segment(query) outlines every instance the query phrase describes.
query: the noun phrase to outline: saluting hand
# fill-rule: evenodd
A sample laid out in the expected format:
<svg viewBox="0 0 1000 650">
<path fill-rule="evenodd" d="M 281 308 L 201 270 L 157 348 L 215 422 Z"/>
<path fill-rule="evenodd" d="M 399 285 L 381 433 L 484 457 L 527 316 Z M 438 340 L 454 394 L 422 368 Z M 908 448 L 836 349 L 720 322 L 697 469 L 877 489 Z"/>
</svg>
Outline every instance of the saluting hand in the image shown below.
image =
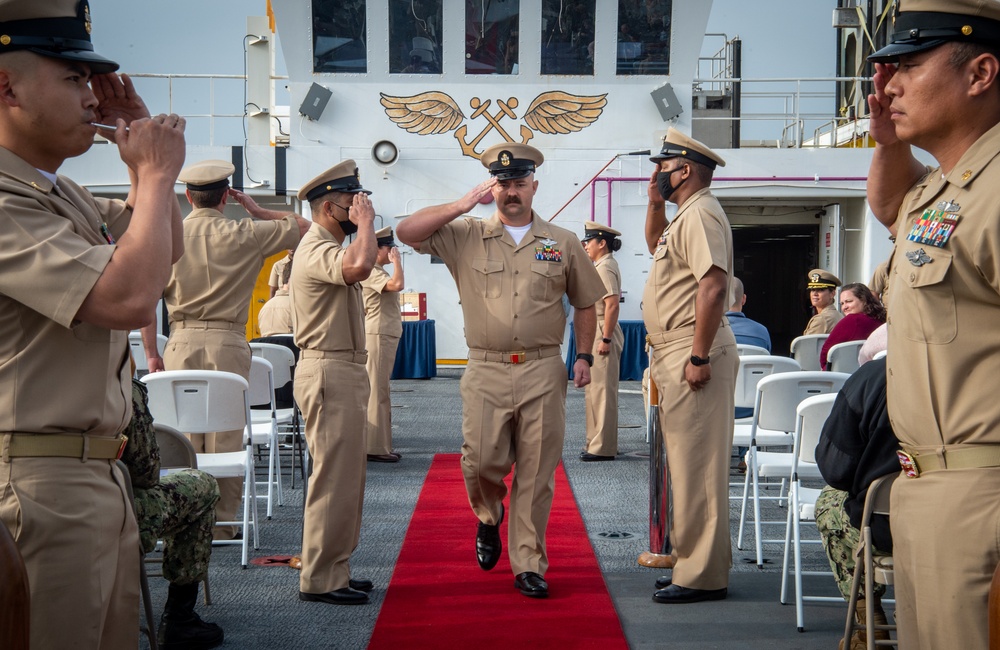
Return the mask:
<svg viewBox="0 0 1000 650">
<path fill-rule="evenodd" d="M 456 204 L 460 209 L 462 214 L 470 212 L 475 206 L 479 204 L 482 198 L 491 193 L 492 188 L 497 184 L 497 179 L 491 176 L 489 179 L 479 184 L 473 188 L 461 199 Z"/>
<path fill-rule="evenodd" d="M 388 256 L 390 264 L 396 265 L 400 263 L 401 257 L 399 252 L 397 248 L 394 247 L 389 249 Z"/>
<path fill-rule="evenodd" d="M 351 221 L 360 226 L 373 224 L 375 215 L 373 206 L 367 194 L 363 192 L 359 192 L 354 195 L 351 208 L 348 216 Z"/>
<path fill-rule="evenodd" d="M 876 72 L 873 77 L 875 92 L 868 95 L 867 100 L 869 111 L 869 124 L 870 134 L 877 143 L 884 146 L 895 144 L 898 140 L 894 124 L 891 118 L 890 107 L 892 98 L 886 94 L 885 88 L 898 69 L 895 65 L 886 63 L 875 63 Z"/>
<path fill-rule="evenodd" d="M 259 206 L 253 198 L 241 191 L 230 188 L 227 193 L 230 198 L 231 198 L 244 208 L 250 216 L 254 216 L 255 211 L 259 210 Z"/>
<path fill-rule="evenodd" d="M 654 203 L 662 203 L 665 201 L 660 192 L 657 185 L 657 176 L 659 172 L 659 165 L 656 165 L 652 172 L 647 188 L 647 193 L 649 202 Z"/>
</svg>

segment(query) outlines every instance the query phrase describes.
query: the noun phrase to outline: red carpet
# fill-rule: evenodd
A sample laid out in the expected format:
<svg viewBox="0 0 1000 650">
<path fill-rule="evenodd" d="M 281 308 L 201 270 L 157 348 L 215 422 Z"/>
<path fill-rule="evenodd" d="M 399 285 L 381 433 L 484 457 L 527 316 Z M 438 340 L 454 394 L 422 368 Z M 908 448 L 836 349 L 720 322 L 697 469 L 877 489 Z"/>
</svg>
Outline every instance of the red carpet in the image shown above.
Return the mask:
<svg viewBox="0 0 1000 650">
<path fill-rule="evenodd" d="M 457 454 L 436 455 L 424 483 L 368 648 L 375 650 L 469 648 L 473 650 L 543 648 L 573 649 L 578 648 L 627 649 L 626 640 L 561 464 L 557 469 L 555 495 L 547 535 L 550 567 L 545 577 L 550 591 L 549 599 L 532 599 L 521 595 L 513 586 L 514 579 L 507 556 L 507 521 L 500 528 L 505 551 L 498 565 L 490 572 L 481 571 L 476 561 L 475 546 L 476 519 L 469 505 Z"/>
</svg>

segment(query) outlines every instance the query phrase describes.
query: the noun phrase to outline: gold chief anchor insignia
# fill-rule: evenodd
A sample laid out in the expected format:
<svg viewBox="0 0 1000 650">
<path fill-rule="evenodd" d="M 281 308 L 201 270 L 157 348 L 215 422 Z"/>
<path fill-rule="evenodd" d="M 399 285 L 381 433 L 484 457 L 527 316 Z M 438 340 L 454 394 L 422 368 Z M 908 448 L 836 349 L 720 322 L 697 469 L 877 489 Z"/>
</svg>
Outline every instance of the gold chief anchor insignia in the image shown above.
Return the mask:
<svg viewBox="0 0 1000 650">
<path fill-rule="evenodd" d="M 514 111 L 519 105 L 518 98 L 512 97 L 506 101 L 496 100 L 500 110 L 494 114 L 488 112 L 493 100 L 474 97 L 470 101 L 473 112 L 469 119 L 485 118 L 487 123 L 481 132 L 470 141 L 465 140 L 468 134 L 465 116 L 454 99 L 445 93 L 431 91 L 408 97 L 395 97 L 381 93 L 381 102 L 390 120 L 408 132 L 420 135 L 433 135 L 453 131 L 464 155 L 478 159 L 481 153 L 476 148 L 487 134 L 495 131 L 507 142 L 516 142 L 501 124 L 503 118 L 518 119 Z M 549 134 L 563 134 L 580 131 L 597 120 L 607 102 L 606 94 L 595 96 L 580 96 L 558 91 L 549 91 L 536 97 L 522 117 L 525 123 L 520 126 L 521 143 L 525 144 L 538 132 Z"/>
</svg>

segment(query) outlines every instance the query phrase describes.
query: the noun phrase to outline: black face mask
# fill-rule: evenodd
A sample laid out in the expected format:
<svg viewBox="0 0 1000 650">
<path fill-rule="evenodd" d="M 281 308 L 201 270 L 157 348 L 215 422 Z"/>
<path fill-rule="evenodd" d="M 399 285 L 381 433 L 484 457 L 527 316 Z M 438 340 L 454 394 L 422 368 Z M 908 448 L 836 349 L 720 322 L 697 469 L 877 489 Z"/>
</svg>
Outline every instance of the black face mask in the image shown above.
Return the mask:
<svg viewBox="0 0 1000 650">
<path fill-rule="evenodd" d="M 349 236 L 357 232 L 358 228 L 357 224 L 353 223 L 348 219 L 342 221 L 338 219 L 337 221 L 345 236 Z M 342 209 L 349 214 L 350 207 L 344 208 L 335 203 L 333 204 Z"/>
<path fill-rule="evenodd" d="M 682 180 L 677 186 L 671 184 L 671 177 L 673 173 L 677 172 L 680 168 L 667 172 L 659 172 L 656 178 L 657 188 L 664 200 L 669 200 L 671 195 L 677 190 L 684 181 Z"/>
</svg>

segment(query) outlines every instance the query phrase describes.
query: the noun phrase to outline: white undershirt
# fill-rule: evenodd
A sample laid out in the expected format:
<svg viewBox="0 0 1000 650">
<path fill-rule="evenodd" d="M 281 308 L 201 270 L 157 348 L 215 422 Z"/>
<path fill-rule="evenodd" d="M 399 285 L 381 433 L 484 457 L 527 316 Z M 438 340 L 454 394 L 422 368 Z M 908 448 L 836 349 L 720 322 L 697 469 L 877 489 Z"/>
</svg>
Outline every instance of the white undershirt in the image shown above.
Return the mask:
<svg viewBox="0 0 1000 650">
<path fill-rule="evenodd" d="M 51 181 L 55 186 L 57 183 L 57 174 L 52 173 L 45 171 L 36 168 L 38 172 Z"/>
<path fill-rule="evenodd" d="M 515 227 L 515 226 L 504 225 L 505 230 L 509 233 L 514 240 L 516 245 L 520 245 L 519 244 L 531 227 L 530 222 L 528 225 Z"/>
</svg>

